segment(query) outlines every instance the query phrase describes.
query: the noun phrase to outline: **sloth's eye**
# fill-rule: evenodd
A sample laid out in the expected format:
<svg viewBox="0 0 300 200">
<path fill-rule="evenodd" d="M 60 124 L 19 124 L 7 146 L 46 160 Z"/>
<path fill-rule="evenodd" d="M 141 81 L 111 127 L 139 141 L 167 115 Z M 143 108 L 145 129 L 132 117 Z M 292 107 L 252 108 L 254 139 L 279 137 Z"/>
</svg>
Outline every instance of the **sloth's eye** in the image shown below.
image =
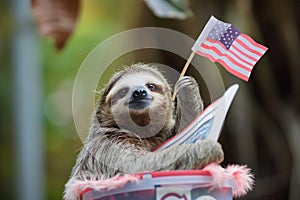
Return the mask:
<svg viewBox="0 0 300 200">
<path fill-rule="evenodd" d="M 148 83 L 147 85 L 146 83 L 147 88 L 152 91 L 156 90 L 156 85 L 152 83 Z"/>
<path fill-rule="evenodd" d="M 111 100 L 110 98 L 111 104 L 115 104 L 116 102 L 124 97 L 125 97 L 129 90 L 129 88 L 127 87 L 123 87 L 125 88 L 122 88 L 112 95 Z"/>
<path fill-rule="evenodd" d="M 124 88 L 118 91 L 118 97 L 121 98 L 125 96 L 128 92 L 129 89 L 128 88 Z"/>
</svg>

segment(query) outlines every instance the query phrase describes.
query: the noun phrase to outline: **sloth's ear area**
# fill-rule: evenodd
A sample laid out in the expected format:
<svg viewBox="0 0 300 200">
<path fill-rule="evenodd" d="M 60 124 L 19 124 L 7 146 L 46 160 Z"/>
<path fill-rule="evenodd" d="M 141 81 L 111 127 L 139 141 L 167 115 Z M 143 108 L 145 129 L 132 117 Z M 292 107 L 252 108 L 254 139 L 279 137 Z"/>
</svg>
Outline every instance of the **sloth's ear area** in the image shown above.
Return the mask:
<svg viewBox="0 0 300 200">
<path fill-rule="evenodd" d="M 110 112 L 108 108 L 111 106 L 111 101 L 109 97 L 108 99 L 108 96 L 110 92 L 121 77 L 125 73 L 122 71 L 120 72 L 119 72 L 114 75 L 113 76 L 107 84 L 102 90 L 99 98 L 98 103 L 96 106 L 96 116 L 99 123 L 102 124 L 103 122 L 103 118 L 107 117 L 107 112 Z"/>
</svg>

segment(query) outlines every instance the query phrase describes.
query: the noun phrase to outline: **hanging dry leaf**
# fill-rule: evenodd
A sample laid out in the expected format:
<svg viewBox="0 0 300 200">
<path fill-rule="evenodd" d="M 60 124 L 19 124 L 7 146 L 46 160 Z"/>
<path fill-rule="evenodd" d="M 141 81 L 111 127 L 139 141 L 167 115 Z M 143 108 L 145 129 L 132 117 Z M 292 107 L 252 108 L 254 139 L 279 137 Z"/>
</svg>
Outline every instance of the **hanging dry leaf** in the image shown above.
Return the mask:
<svg viewBox="0 0 300 200">
<path fill-rule="evenodd" d="M 59 50 L 63 48 L 65 43 L 69 37 L 72 33 L 76 23 L 77 18 L 79 11 L 79 4 L 80 4 L 79 0 L 31 0 L 31 5 L 32 13 L 36 22 L 39 31 L 43 36 L 53 38 L 55 43 L 56 48 Z"/>
</svg>

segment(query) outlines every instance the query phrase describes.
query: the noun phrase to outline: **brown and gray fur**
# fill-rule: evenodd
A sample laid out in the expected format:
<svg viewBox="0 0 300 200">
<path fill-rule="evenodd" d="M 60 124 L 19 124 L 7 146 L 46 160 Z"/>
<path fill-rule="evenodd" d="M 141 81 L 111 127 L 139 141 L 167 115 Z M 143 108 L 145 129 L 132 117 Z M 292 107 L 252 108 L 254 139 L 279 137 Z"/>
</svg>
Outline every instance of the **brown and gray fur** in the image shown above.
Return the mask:
<svg viewBox="0 0 300 200">
<path fill-rule="evenodd" d="M 194 144 L 187 144 L 171 147 L 161 151 L 151 151 L 156 147 L 184 128 L 204 109 L 197 82 L 193 78 L 186 76 L 178 80 L 175 86 L 175 90 L 177 93 L 177 105 L 175 110 L 171 97 L 171 88 L 161 73 L 153 66 L 145 64 L 135 64 L 115 74 L 103 90 L 93 116 L 89 134 L 79 155 L 76 164 L 73 169 L 70 181 L 75 180 L 91 179 L 95 180 L 111 178 L 117 175 L 149 171 L 166 170 L 185 170 L 201 168 L 209 163 L 214 162 L 220 163 L 223 159 L 223 152 L 220 144 L 207 140 L 200 141 Z M 141 87 L 144 89 L 149 97 L 146 104 L 130 104 L 135 89 Z M 153 133 L 158 128 L 159 132 Z"/>
</svg>

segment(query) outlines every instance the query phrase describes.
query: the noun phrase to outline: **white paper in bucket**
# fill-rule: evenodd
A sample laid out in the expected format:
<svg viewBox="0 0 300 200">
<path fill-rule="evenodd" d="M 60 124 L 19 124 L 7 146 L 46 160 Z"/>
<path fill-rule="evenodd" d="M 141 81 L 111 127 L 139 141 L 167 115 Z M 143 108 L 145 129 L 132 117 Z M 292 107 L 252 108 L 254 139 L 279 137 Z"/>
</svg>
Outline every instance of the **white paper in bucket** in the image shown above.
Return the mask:
<svg viewBox="0 0 300 200">
<path fill-rule="evenodd" d="M 219 137 L 222 128 L 227 114 L 231 104 L 236 94 L 239 87 L 239 84 L 234 84 L 225 91 L 224 95 L 215 101 L 211 104 L 201 113 L 184 129 L 173 137 L 163 143 L 153 151 L 160 151 L 165 149 L 171 146 L 175 146 L 183 144 L 195 143 L 200 140 L 209 139 L 215 141 L 217 141 Z"/>
</svg>

